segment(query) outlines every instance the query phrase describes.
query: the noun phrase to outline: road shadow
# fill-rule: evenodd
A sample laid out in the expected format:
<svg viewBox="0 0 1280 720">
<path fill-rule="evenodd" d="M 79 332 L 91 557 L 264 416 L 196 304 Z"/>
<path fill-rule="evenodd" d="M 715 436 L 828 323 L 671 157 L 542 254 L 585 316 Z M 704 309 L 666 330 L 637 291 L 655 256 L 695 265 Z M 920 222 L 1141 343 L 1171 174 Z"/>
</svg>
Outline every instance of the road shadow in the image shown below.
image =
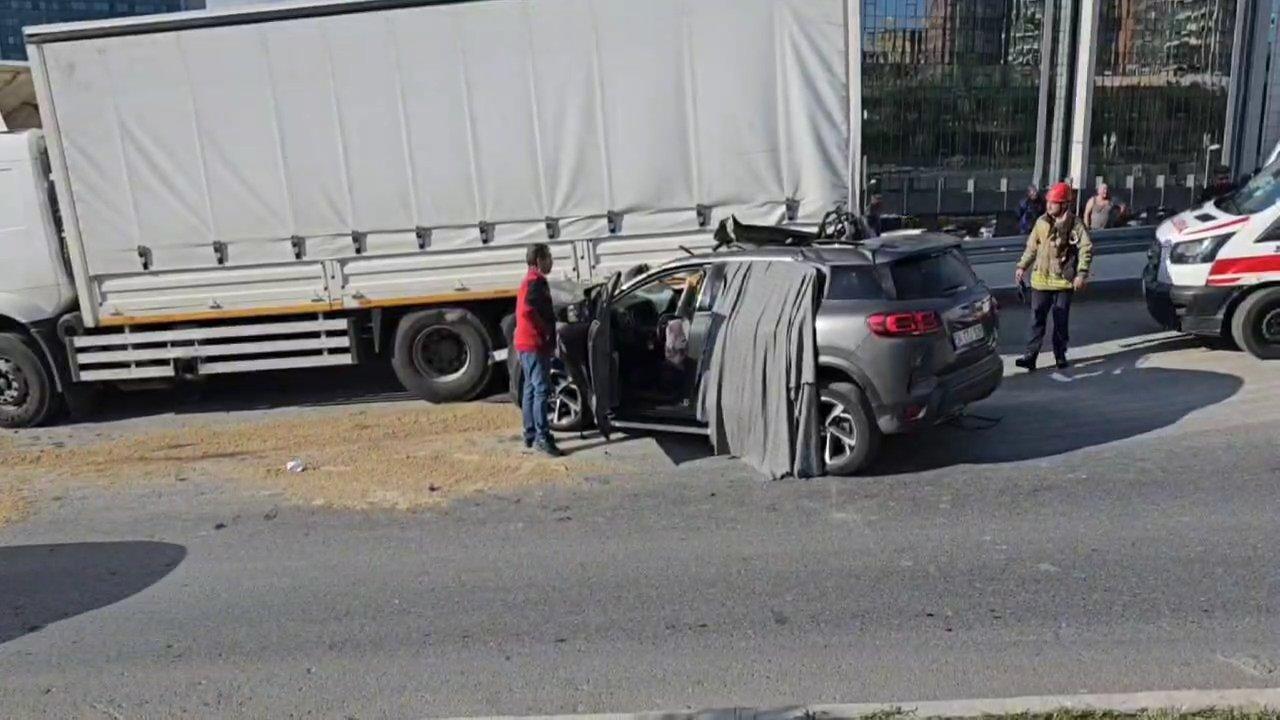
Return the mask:
<svg viewBox="0 0 1280 720">
<path fill-rule="evenodd" d="M 715 457 L 708 437 L 684 434 L 654 434 L 654 440 L 664 454 L 675 466 L 679 466 L 713 457 Z"/>
<path fill-rule="evenodd" d="M 1144 356 L 1185 346 L 1188 341 L 1180 339 L 1135 347 L 1117 354 L 1077 360 L 1074 367 L 1066 371 L 1042 370 L 1031 375 L 1020 371 L 1007 377 L 993 396 L 969 409 L 974 416 L 915 435 L 886 438 L 880 461 L 871 468 L 869 475 L 896 475 L 966 464 L 991 464 L 1045 458 L 1138 436 L 1173 424 L 1191 413 L 1227 400 L 1239 391 L 1244 381 L 1233 375 L 1213 372 L 1144 367 L 1137 362 Z"/>
<path fill-rule="evenodd" d="M 186 557 L 186 549 L 179 545 L 159 542 L 129 541 L 0 547 L 0 645 L 43 628 L 47 625 L 113 604 L 138 593 L 162 579 Z"/>
</svg>

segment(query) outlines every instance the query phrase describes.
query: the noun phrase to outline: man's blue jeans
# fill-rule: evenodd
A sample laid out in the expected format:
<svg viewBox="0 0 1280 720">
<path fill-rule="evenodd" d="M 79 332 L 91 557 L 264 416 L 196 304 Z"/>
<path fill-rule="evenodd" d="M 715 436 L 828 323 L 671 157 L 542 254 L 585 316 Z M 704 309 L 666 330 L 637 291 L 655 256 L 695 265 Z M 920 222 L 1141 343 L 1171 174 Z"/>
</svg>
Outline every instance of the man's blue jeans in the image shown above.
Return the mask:
<svg viewBox="0 0 1280 720">
<path fill-rule="evenodd" d="M 521 404 L 523 413 L 524 437 L 526 443 L 547 442 L 551 440 L 548 416 L 548 402 L 550 391 L 550 371 L 551 357 L 534 352 L 520 352 L 519 357 L 523 373 L 524 381 Z"/>
</svg>

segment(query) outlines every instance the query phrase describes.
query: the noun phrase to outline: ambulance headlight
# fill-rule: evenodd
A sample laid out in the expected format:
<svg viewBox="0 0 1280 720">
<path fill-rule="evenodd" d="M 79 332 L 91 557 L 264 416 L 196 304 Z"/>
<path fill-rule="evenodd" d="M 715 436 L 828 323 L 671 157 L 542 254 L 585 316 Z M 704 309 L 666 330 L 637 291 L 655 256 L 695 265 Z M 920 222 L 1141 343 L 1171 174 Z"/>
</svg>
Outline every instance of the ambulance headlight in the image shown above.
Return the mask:
<svg viewBox="0 0 1280 720">
<path fill-rule="evenodd" d="M 1178 264 L 1200 264 L 1212 262 L 1225 244 L 1233 237 L 1234 233 L 1221 235 L 1199 240 L 1176 243 L 1172 245 L 1169 258 L 1171 263 Z"/>
</svg>

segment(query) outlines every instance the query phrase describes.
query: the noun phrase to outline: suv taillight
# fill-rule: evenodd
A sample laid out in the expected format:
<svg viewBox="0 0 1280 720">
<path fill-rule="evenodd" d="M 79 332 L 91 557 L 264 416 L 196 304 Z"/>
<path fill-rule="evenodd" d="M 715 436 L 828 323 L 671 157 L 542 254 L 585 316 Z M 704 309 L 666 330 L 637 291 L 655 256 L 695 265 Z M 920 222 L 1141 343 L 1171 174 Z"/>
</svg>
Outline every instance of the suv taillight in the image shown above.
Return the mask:
<svg viewBox="0 0 1280 720">
<path fill-rule="evenodd" d="M 922 336 L 941 330 L 941 320 L 939 314 L 933 311 L 923 311 L 921 312 L 884 313 L 874 314 L 868 317 L 867 322 L 873 333 L 880 336 L 895 337 Z"/>
</svg>

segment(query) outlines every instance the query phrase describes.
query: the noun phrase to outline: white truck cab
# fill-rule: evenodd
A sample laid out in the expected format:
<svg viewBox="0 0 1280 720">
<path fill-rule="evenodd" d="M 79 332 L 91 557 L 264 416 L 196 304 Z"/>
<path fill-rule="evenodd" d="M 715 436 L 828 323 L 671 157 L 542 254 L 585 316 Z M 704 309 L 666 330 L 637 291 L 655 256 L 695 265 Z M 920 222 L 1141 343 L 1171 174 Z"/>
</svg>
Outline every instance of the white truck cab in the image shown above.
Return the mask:
<svg viewBox="0 0 1280 720">
<path fill-rule="evenodd" d="M 71 384 L 55 329 L 58 318 L 76 305 L 77 299 L 58 229 L 44 139 L 39 131 L 0 132 L 0 426 L 23 426 L 48 416 L 56 404 L 66 398 L 65 387 Z"/>
<path fill-rule="evenodd" d="M 1148 310 L 1162 324 L 1197 336 L 1229 338 L 1258 358 L 1280 359 L 1280 162 L 1273 162 L 1236 191 L 1170 218 L 1158 228 L 1143 280 Z"/>
<path fill-rule="evenodd" d="M 0 134 L 0 269 L 0 328 L 7 319 L 29 324 L 57 317 L 75 302 L 75 290 L 65 262 L 52 204 L 52 195 L 43 137 L 39 130 Z"/>
</svg>

